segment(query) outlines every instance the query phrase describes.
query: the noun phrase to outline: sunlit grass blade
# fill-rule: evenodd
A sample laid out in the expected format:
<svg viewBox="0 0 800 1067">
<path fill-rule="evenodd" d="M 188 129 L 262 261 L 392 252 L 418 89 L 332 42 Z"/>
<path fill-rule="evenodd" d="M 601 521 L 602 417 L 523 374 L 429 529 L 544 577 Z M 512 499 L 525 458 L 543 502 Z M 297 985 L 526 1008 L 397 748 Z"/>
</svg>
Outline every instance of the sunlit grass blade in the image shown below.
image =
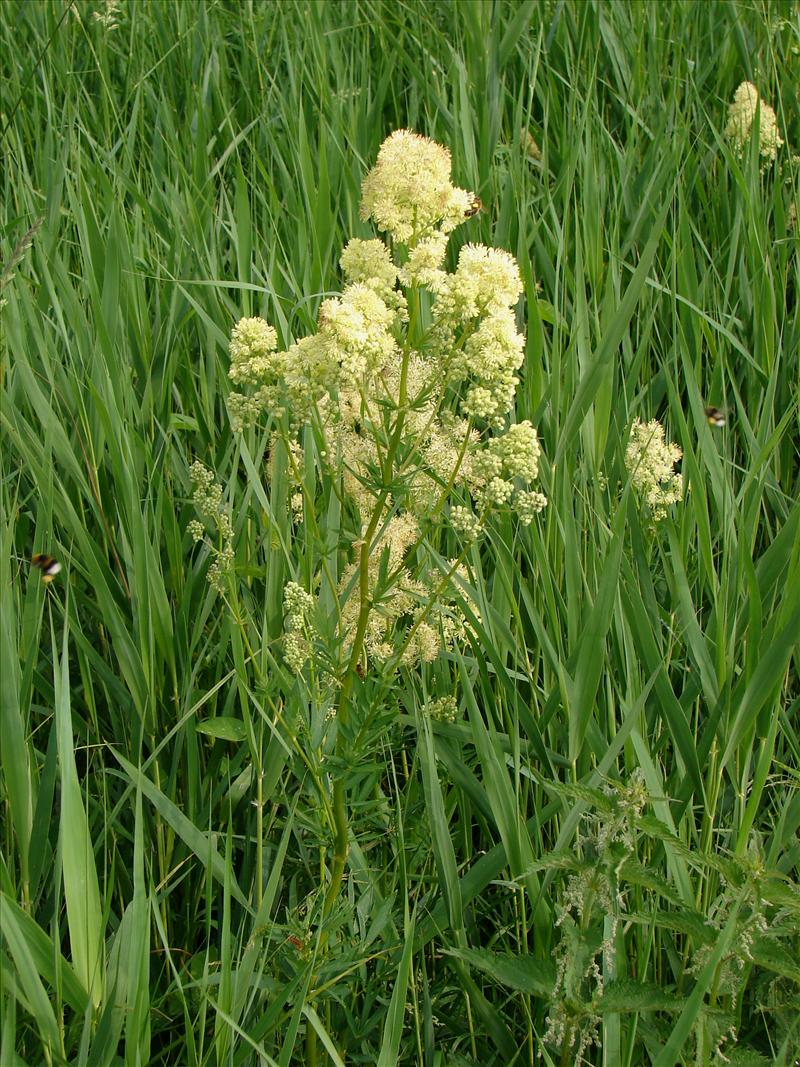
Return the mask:
<svg viewBox="0 0 800 1067">
<path fill-rule="evenodd" d="M 10 528 L 4 524 L 2 555 L 0 559 L 0 737 L 0 762 L 2 766 L 8 805 L 19 859 L 22 898 L 28 900 L 30 893 L 30 854 L 34 799 L 29 752 L 26 742 L 25 714 L 22 705 L 22 682 L 17 645 L 16 615 L 11 577 Z"/>
<path fill-rule="evenodd" d="M 23 1007 L 33 1018 L 41 1041 L 40 1050 L 45 1059 L 60 1053 L 61 1041 L 58 1025 L 51 1001 L 42 982 L 22 928 L 10 909 L 3 908 L 3 937 L 7 945 L 14 963 L 17 988 L 6 992 L 15 999 L 20 1000 Z"/>
<path fill-rule="evenodd" d="M 60 837 L 64 889 L 73 968 L 95 1007 L 99 1007 L 103 999 L 105 982 L 105 931 L 93 842 L 77 774 L 73 736 L 69 660 L 69 627 L 64 625 L 60 658 L 56 650 L 56 640 L 53 632 L 53 661 L 55 708 L 55 725 L 58 732 L 58 748 L 61 794 Z"/>
<path fill-rule="evenodd" d="M 413 953 L 415 920 L 411 915 L 404 931 L 404 943 L 388 1009 L 377 1063 L 377 1067 L 391 1067 L 398 1062 L 398 1053 L 405 1019 L 406 997 L 410 971 L 413 964 Z"/>
</svg>

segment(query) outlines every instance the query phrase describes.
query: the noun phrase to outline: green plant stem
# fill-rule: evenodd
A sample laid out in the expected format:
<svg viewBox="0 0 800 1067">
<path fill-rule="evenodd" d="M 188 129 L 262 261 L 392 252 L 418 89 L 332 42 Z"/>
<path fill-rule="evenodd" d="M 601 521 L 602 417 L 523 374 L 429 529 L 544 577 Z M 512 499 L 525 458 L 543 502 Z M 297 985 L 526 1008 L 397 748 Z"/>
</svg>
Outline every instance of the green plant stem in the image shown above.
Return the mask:
<svg viewBox="0 0 800 1067">
<path fill-rule="evenodd" d="M 257 799 L 256 808 L 257 830 L 256 879 L 256 903 L 257 909 L 261 908 L 263 896 L 263 883 L 264 879 L 263 862 L 263 808 L 264 804 L 263 785 L 264 772 L 263 767 L 263 726 L 259 731 L 259 736 L 257 776 Z"/>
<path fill-rule="evenodd" d="M 315 1067 L 318 1062 L 318 1048 L 317 1035 L 315 1030 L 311 1024 L 307 1022 L 306 1041 L 306 1063 L 307 1067 Z"/>
<path fill-rule="evenodd" d="M 372 543 L 383 514 L 391 483 L 394 464 L 401 441 L 406 415 L 408 372 L 411 349 L 410 341 L 415 314 L 418 309 L 418 295 L 414 291 L 412 303 L 412 319 L 409 325 L 408 341 L 403 349 L 398 398 L 398 413 L 382 468 L 382 486 L 359 550 L 359 612 L 354 639 L 341 687 L 339 705 L 337 711 L 338 731 L 336 749 L 337 758 L 345 755 L 352 696 L 372 605 L 369 587 L 369 562 Z M 349 829 L 345 780 L 341 776 L 334 781 L 332 808 L 334 831 L 331 877 L 322 906 L 322 928 L 319 941 L 320 952 L 324 950 L 327 940 L 325 925 L 340 894 L 348 852 L 348 835 Z M 316 1067 L 318 1060 L 317 1037 L 313 1027 L 309 1026 L 306 1035 L 306 1062 L 309 1067 Z"/>
<path fill-rule="evenodd" d="M 382 487 L 360 547 L 359 558 L 359 612 L 354 640 L 342 685 L 337 716 L 338 721 L 337 756 L 344 756 L 347 740 L 346 736 L 354 683 L 362 653 L 370 611 L 372 606 L 369 593 L 369 561 L 372 542 L 381 519 L 389 490 L 394 462 L 402 437 L 406 411 L 408 368 L 411 348 L 408 343 L 403 350 L 398 399 L 398 415 L 385 458 L 382 473 Z M 323 923 L 329 916 L 340 891 L 347 855 L 348 826 L 345 784 L 343 778 L 337 778 L 333 786 L 334 847 L 333 864 L 330 881 L 323 905 Z"/>
</svg>

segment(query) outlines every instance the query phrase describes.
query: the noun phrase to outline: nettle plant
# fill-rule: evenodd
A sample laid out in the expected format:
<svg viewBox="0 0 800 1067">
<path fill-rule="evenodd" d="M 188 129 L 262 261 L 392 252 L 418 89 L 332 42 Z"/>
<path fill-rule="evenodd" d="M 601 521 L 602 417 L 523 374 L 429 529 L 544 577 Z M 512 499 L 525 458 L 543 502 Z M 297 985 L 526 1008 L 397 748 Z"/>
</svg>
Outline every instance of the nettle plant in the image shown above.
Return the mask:
<svg viewBox="0 0 800 1067">
<path fill-rule="evenodd" d="M 579 833 L 570 848 L 552 851 L 530 869 L 548 874 L 555 903 L 555 971 L 543 1043 L 554 1050 L 562 1067 L 592 1063 L 592 1047 L 603 1050 L 604 1022 L 639 1015 L 635 1025 L 647 1045 L 655 1049 L 671 1041 L 679 1016 L 688 1031 L 687 1058 L 673 1061 L 696 1064 L 767 1063 L 759 1054 L 736 1050 L 742 1028 L 746 1032 L 760 1013 L 771 1020 L 776 1036 L 791 1048 L 796 1021 L 800 903 L 796 889 L 784 875 L 768 867 L 759 834 L 752 834 L 741 854 L 714 853 L 686 846 L 654 813 L 642 770 L 635 769 L 626 782 L 611 782 L 602 789 L 550 781 L 547 788 L 569 803 L 583 807 Z M 656 930 L 666 951 L 653 959 Z M 664 859 L 671 873 L 664 878 Z M 650 931 L 643 943 L 638 933 Z"/>
<path fill-rule="evenodd" d="M 319 788 L 333 780 L 324 804 L 330 814 L 333 848 L 322 912 L 326 919 L 340 893 L 348 846 L 348 801 L 343 767 L 363 758 L 365 704 L 375 705 L 375 686 L 391 687 L 400 671 L 418 671 L 469 639 L 478 611 L 470 596 L 470 577 L 464 558 L 494 512 L 504 509 L 528 525 L 547 502 L 536 487 L 540 450 L 536 429 L 528 422 L 514 422 L 513 407 L 525 342 L 515 310 L 523 291 L 518 264 L 508 252 L 476 244 L 462 246 L 454 272 L 444 267 L 450 233 L 481 207 L 476 196 L 452 184 L 450 151 L 426 138 L 402 129 L 386 139 L 362 187 L 361 218 L 372 221 L 385 239 L 350 239 L 339 260 L 346 284 L 340 294 L 322 301 L 316 331 L 281 350 L 276 330 L 262 318 L 241 318 L 232 331 L 230 377 L 236 388 L 228 400 L 231 425 L 237 433 L 259 424 L 267 428 L 269 463 L 286 484 L 292 534 L 301 545 L 316 537 L 321 547 L 310 567 L 306 557 L 284 584 L 281 658 L 315 705 L 325 707 L 324 730 L 308 728 L 325 769 Z M 233 532 L 221 491 L 208 469 L 196 463 L 191 470 L 200 517 L 191 530 L 198 541 L 215 530 L 211 579 L 217 589 L 235 599 Z M 452 693 L 430 694 L 431 714 L 453 717 Z M 330 544 L 330 509 L 337 513 L 338 542 Z M 447 544 L 453 550 L 448 558 L 434 547 Z M 355 533 L 349 540 L 341 533 L 349 526 Z"/>
</svg>

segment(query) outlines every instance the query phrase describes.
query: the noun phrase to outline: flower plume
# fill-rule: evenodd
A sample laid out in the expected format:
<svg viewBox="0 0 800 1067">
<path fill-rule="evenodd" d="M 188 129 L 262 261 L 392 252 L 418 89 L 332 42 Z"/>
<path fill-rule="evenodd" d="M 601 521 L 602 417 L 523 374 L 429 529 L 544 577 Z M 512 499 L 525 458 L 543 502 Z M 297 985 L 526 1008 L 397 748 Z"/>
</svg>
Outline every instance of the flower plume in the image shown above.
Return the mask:
<svg viewBox="0 0 800 1067">
<path fill-rule="evenodd" d="M 784 143 L 779 130 L 775 110 L 759 97 L 758 89 L 751 82 L 742 82 L 735 92 L 733 101 L 729 107 L 725 135 L 736 153 L 741 156 L 750 138 L 754 122 L 758 114 L 759 152 L 766 162 L 774 160 L 777 155 L 777 151 Z"/>
</svg>

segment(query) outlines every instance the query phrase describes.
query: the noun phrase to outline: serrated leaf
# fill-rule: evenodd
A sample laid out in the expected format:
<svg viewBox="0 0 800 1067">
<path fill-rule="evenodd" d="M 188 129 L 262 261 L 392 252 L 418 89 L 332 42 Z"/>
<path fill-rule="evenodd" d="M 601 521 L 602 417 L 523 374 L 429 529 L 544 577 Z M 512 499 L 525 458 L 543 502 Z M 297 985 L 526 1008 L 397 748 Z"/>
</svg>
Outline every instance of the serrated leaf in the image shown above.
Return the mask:
<svg viewBox="0 0 800 1067">
<path fill-rule="evenodd" d="M 709 943 L 717 936 L 718 931 L 708 923 L 704 915 L 698 912 L 692 912 L 685 910 L 674 912 L 663 910 L 658 910 L 652 913 L 638 914 L 629 914 L 625 918 L 635 921 L 684 934 L 693 938 L 697 944 Z"/>
<path fill-rule="evenodd" d="M 450 949 L 443 952 L 459 959 L 467 965 L 493 977 L 501 985 L 531 995 L 546 997 L 551 995 L 555 981 L 555 968 L 549 963 L 530 956 L 516 956 L 495 953 L 481 949 Z"/>
<path fill-rule="evenodd" d="M 683 998 L 677 997 L 672 993 L 667 992 L 659 986 L 651 983 L 640 983 L 622 979 L 611 983 L 606 986 L 603 994 L 596 1003 L 597 1010 L 600 1014 L 656 1011 L 673 1012 L 681 1010 L 685 1002 Z"/>
<path fill-rule="evenodd" d="M 552 852 L 541 860 L 531 864 L 527 870 L 532 871 L 563 870 L 577 871 L 592 866 L 586 861 L 581 860 L 574 852 Z"/>
<path fill-rule="evenodd" d="M 552 779 L 548 779 L 534 772 L 533 777 L 549 792 L 567 799 L 581 801 L 600 811 L 610 812 L 614 810 L 615 804 L 614 798 L 600 790 L 578 783 L 563 783 Z"/>
<path fill-rule="evenodd" d="M 736 1049 L 729 1053 L 725 1053 L 727 1063 L 732 1067 L 774 1067 L 775 1060 L 766 1057 L 757 1051 L 746 1049 Z"/>
<path fill-rule="evenodd" d="M 675 888 L 671 885 L 655 871 L 629 859 L 625 861 L 620 871 L 620 878 L 630 884 L 649 888 L 677 906 L 681 905 L 681 899 Z"/>
<path fill-rule="evenodd" d="M 791 954 L 783 945 L 763 937 L 752 946 L 750 955 L 754 963 L 774 973 L 800 983 L 800 966 L 795 955 Z"/>
<path fill-rule="evenodd" d="M 769 880 L 764 883 L 761 890 L 762 897 L 777 906 L 790 911 L 795 915 L 800 915 L 800 889 L 792 883 L 782 883 L 775 880 Z"/>
</svg>

